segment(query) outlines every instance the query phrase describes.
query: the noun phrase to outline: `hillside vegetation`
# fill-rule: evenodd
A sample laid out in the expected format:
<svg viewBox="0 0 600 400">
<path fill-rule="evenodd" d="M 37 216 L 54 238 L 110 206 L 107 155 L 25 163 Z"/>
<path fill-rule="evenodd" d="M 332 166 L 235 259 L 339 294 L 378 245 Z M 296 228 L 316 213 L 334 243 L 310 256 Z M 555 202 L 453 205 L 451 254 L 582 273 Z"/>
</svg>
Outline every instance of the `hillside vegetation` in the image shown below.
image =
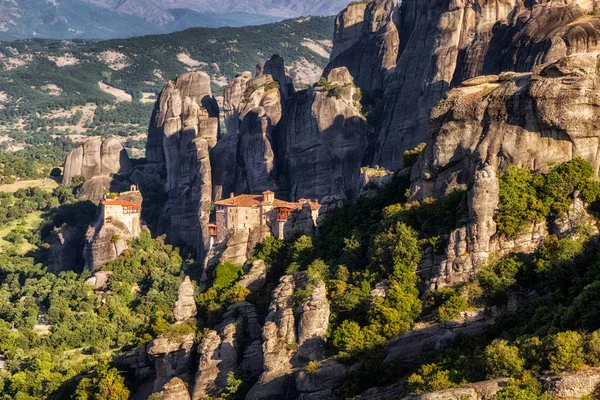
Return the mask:
<svg viewBox="0 0 600 400">
<path fill-rule="evenodd" d="M 327 60 L 333 28 L 333 18 L 313 17 L 254 27 L 210 29 L 198 28 L 172 34 L 106 41 L 68 41 L 35 39 L 0 43 L 0 146 L 9 158 L 12 153 L 36 146 L 36 151 L 54 155 L 57 149 L 70 150 L 71 146 L 55 145 L 65 142 L 80 142 L 91 136 L 120 136 L 130 138 L 126 144 L 136 158 L 141 156 L 148 124 L 157 95 L 167 81 L 186 71 L 201 70 L 210 74 L 215 95 L 220 96 L 229 79 L 244 70 L 254 71 L 256 65 L 278 52 L 291 67 L 290 74 L 301 84 L 307 68 L 311 71 L 321 71 Z M 36 174 L 13 174 L 15 178 L 38 178 Z M 65 153 L 61 152 L 56 159 L 64 159 Z M 59 161 L 46 166 L 58 166 L 63 162 Z"/>
<path fill-rule="evenodd" d="M 283 242 L 270 237 L 258 246 L 254 255 L 268 264 L 267 285 L 255 294 L 237 285 L 241 268 L 230 263 L 217 266 L 211 286 L 197 296 L 200 313 L 197 326 L 181 324 L 173 335 L 198 332 L 196 341 L 202 340 L 204 328 L 213 328 L 229 305 L 244 300 L 253 302 L 265 312 L 271 299 L 270 294 L 282 275 L 306 270 L 308 281 L 306 289 L 297 289 L 293 297 L 297 306 L 305 302 L 313 284 L 325 280 L 332 311 L 328 336 L 329 355 L 349 364 L 358 363 L 337 393 L 338 399 L 352 398 L 370 387 L 389 383 L 408 375 L 405 394 L 449 388 L 484 379 L 502 377 L 514 380 L 493 399 L 547 399 L 536 380 L 545 369 L 556 373 L 600 365 L 598 319 L 595 307 L 599 281 L 597 255 L 600 248 L 585 229 L 566 239 L 550 235 L 540 249 L 532 255 L 510 254 L 482 270 L 474 279 L 458 287 L 429 293 L 423 286 L 417 270 L 423 249 L 446 243 L 449 231 L 461 225 L 465 212 L 466 191 L 457 192 L 438 202 L 406 203 L 407 178 L 398 175 L 374 197 L 351 201 L 328 217 L 316 238 L 302 236 Z M 114 272 L 106 302 L 83 282 L 90 273 L 71 270 L 57 275 L 48 272 L 44 241 L 53 228 L 92 220 L 96 207 L 75 200 L 69 188 L 59 187 L 51 193 L 30 189 L 2 196 L 3 221 L 22 221 L 2 238 L 13 245 L 0 254 L 2 260 L 0 296 L 5 300 L 0 310 L 0 348 L 8 364 L 0 373 L 0 390 L 6 398 L 33 399 L 54 398 L 125 399 L 135 392 L 136 384 L 110 364 L 115 356 L 160 334 L 169 335 L 176 290 L 182 278 L 183 252 L 145 233 L 119 258 L 102 268 Z M 458 343 L 444 352 L 424 355 L 411 371 L 381 362 L 381 345 L 419 324 L 453 320 L 463 312 L 483 308 L 500 310 L 501 316 L 485 335 Z M 519 208 L 522 201 L 510 194 L 530 181 L 546 182 L 543 191 L 531 192 L 532 200 L 561 212 L 563 203 L 576 192 L 583 191 L 593 205 L 600 193 L 600 186 L 591 179 L 591 166 L 578 158 L 543 174 L 532 174 L 513 166 L 502 176 L 502 209 Z M 252 383 L 239 378 L 241 382 L 227 394 L 241 399 Z M 41 212 L 43 221 L 39 227 L 27 223 L 27 212 Z M 373 300 L 371 291 L 385 281 L 388 296 Z M 519 297 L 519 313 L 506 313 L 509 298 Z M 550 214 L 523 215 L 521 223 L 550 218 Z M 198 270 L 193 260 L 187 257 L 188 275 Z M 22 256 L 19 250 L 27 242 L 32 252 Z M 506 224 L 506 214 L 500 213 L 497 222 Z M 319 370 L 318 362 L 306 368 Z"/>
</svg>

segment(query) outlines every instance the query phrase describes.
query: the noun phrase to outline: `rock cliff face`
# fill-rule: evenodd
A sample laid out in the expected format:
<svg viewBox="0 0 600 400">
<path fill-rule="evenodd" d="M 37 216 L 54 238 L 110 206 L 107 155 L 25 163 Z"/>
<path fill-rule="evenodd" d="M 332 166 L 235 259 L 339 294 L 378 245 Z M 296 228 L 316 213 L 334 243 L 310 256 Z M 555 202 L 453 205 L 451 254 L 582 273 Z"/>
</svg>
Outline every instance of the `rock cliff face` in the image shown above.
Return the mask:
<svg viewBox="0 0 600 400">
<path fill-rule="evenodd" d="M 194 333 L 176 337 L 170 337 L 160 336 L 146 345 L 146 352 L 149 360 L 153 361 L 155 377 L 153 387 L 153 392 L 161 392 L 164 396 L 168 395 L 175 399 L 183 399 L 191 397 L 184 382 L 191 382 L 191 372 L 192 350 L 194 346 Z M 196 308 L 194 297 L 194 287 L 187 275 L 180 285 L 177 300 L 173 311 L 176 318 L 175 325 L 190 322 L 195 324 Z"/>
<path fill-rule="evenodd" d="M 295 391 L 292 374 L 296 368 L 304 366 L 308 360 L 317 360 L 322 358 L 325 346 L 325 338 L 329 320 L 330 309 L 326 296 L 325 286 L 323 282 L 318 282 L 313 289 L 309 300 L 300 307 L 300 318 L 297 327 L 294 315 L 294 303 L 293 296 L 295 288 L 303 288 L 306 284 L 306 277 L 304 273 L 300 273 L 293 276 L 289 275 L 282 277 L 279 284 L 273 292 L 271 305 L 263 329 L 263 342 L 262 347 L 264 358 L 264 371 L 257 382 L 247 395 L 246 400 L 260 399 L 270 397 L 282 397 Z"/>
<path fill-rule="evenodd" d="M 160 392 L 165 384 L 176 376 L 184 381 L 190 381 L 190 375 L 192 351 L 194 344 L 194 334 L 189 334 L 176 340 L 172 340 L 164 337 L 160 337 L 150 342 L 146 347 L 147 353 L 153 360 L 155 365 L 156 377 L 154 383 L 154 392 Z"/>
<path fill-rule="evenodd" d="M 257 377 L 261 372 L 262 354 L 247 353 L 247 350 L 257 346 L 254 344 L 259 344 L 261 329 L 255 305 L 247 302 L 240 302 L 229 307 L 223 318 L 223 322 L 207 333 L 199 346 L 198 351 L 200 355 L 198 370 L 195 378 L 192 399 L 204 399 L 210 397 L 218 397 L 226 387 L 228 373 L 235 370 L 238 366 L 254 364 L 254 367 L 248 370 Z M 239 341 L 242 337 L 247 338 L 251 344 L 244 349 Z M 255 371 L 258 365 L 260 371 Z"/>
<path fill-rule="evenodd" d="M 182 322 L 190 319 L 196 316 L 197 312 L 197 308 L 195 303 L 194 294 L 194 287 L 189 277 L 187 275 L 184 280 L 179 287 L 178 296 L 173 312 L 175 316 L 177 322 Z"/>
<path fill-rule="evenodd" d="M 252 72 L 243 72 L 232 79 L 229 83 L 225 90 L 224 97 L 224 104 L 223 108 L 224 114 L 224 120 L 227 134 L 237 134 L 239 131 L 239 115 L 238 108 L 241 103 L 249 82 L 252 78 Z"/>
<path fill-rule="evenodd" d="M 81 230 L 75 227 L 62 227 L 57 231 L 52 233 L 50 241 L 51 245 L 48 264 L 49 271 L 57 274 L 63 271 L 74 270 L 76 266 L 80 264 L 82 257 L 81 251 L 84 245 L 84 241 L 82 238 L 82 234 Z"/>
<path fill-rule="evenodd" d="M 165 86 L 156 105 L 151 121 L 146 152 L 148 163 L 165 178 L 165 190 L 168 194 L 168 199 L 161 221 L 160 230 L 168 234 L 175 244 L 184 244 L 196 249 L 202 257 L 207 248 L 208 236 L 207 227 L 212 190 L 212 179 L 209 152 L 216 144 L 219 132 L 218 105 L 211 92 L 209 76 L 202 72 L 193 72 L 182 75 Z"/>
<path fill-rule="evenodd" d="M 108 176 L 112 174 L 125 173 L 130 171 L 132 167 L 126 151 L 120 142 L 118 138 L 111 138 L 104 140 L 98 138 L 94 138 L 86 141 L 79 147 L 70 152 L 67 156 L 64 166 L 63 184 L 68 186 L 71 185 L 75 176 L 82 176 L 86 181 L 98 176 Z"/>
<path fill-rule="evenodd" d="M 353 198 L 356 194 L 353 189 L 360 173 L 368 147 L 368 126 L 355 99 L 357 91 L 352 77 L 346 68 L 338 68 L 329 72 L 327 79 L 330 89 L 317 86 L 298 93 L 289 100 L 287 110 L 277 132 L 276 149 L 277 167 L 280 172 L 279 189 L 292 199 L 307 198 L 321 199 L 327 196 L 337 195 L 343 198 Z"/>
<path fill-rule="evenodd" d="M 556 2 L 505 0 L 462 2 L 405 0 L 401 3 L 399 22 L 401 42 L 395 69 L 390 76 L 384 98 L 385 107 L 382 121 L 379 127 L 374 163 L 390 169 L 401 167 L 403 150 L 413 148 L 426 137 L 428 130 L 427 120 L 430 110 L 451 86 L 469 78 L 484 74 L 497 74 L 503 71 L 529 71 L 537 64 L 553 61 L 572 53 L 595 51 L 598 45 L 598 18 L 585 16 L 587 11 L 579 6 L 592 7 L 585 2 L 567 1 Z"/>
<path fill-rule="evenodd" d="M 391 72 L 396 65 L 400 43 L 400 39 L 397 26 L 399 14 L 398 0 L 386 0 L 384 1 L 373 1 L 367 4 L 363 3 L 351 4 L 337 17 L 334 38 L 334 45 L 330 63 L 325 71 L 325 75 L 331 70 L 338 67 L 346 67 L 359 87 L 366 90 L 383 89 L 386 76 Z"/>
<path fill-rule="evenodd" d="M 580 199 L 575 198 L 568 215 L 557 219 L 553 225 L 537 224 L 521 237 L 511 240 L 497 234 L 494 216 L 499 200 L 499 188 L 496 174 L 511 163 L 535 170 L 548 170 L 550 166 L 581 157 L 589 161 L 598 173 L 600 166 L 597 155 L 600 141 L 595 129 L 599 117 L 595 111 L 599 101 L 594 89 L 600 80 L 599 58 L 597 54 L 578 54 L 538 67 L 530 74 L 506 74 L 467 81 L 462 87 L 450 91 L 447 96 L 432 112 L 431 135 L 423 154 L 413 169 L 413 199 L 436 198 L 443 197 L 455 188 L 465 188 L 468 180 L 475 175 L 475 183 L 469 197 L 469 223 L 464 227 L 452 232 L 446 254 L 439 260 L 429 252 L 424 259 L 423 270 L 434 286 L 439 287 L 465 281 L 492 254 L 500 256 L 516 249 L 527 253 L 535 250 L 551 228 L 560 237 L 571 234 L 576 226 L 587 223 L 589 219 Z"/>
<path fill-rule="evenodd" d="M 284 101 L 296 92 L 295 91 L 293 80 L 289 76 L 285 66 L 284 59 L 278 55 L 273 55 L 264 65 L 259 71 L 259 74 L 271 75 L 275 81 L 279 82 L 282 99 Z"/>
<path fill-rule="evenodd" d="M 432 113 L 431 136 L 421 158 L 415 166 L 412 178 L 413 182 L 412 192 L 415 198 L 433 197 L 438 198 L 448 193 L 451 188 L 466 185 L 466 180 L 473 176 L 479 166 L 486 164 L 495 169 L 501 169 L 510 163 L 538 170 L 547 170 L 551 165 L 568 161 L 576 157 L 582 157 L 593 165 L 597 174 L 600 169 L 600 161 L 597 156 L 599 139 L 594 127 L 600 122 L 598 114 L 594 111 L 600 101 L 594 88 L 600 80 L 597 54 L 577 54 L 537 68 L 530 74 L 505 74 L 499 78 L 491 77 L 495 82 L 453 89 Z"/>
</svg>

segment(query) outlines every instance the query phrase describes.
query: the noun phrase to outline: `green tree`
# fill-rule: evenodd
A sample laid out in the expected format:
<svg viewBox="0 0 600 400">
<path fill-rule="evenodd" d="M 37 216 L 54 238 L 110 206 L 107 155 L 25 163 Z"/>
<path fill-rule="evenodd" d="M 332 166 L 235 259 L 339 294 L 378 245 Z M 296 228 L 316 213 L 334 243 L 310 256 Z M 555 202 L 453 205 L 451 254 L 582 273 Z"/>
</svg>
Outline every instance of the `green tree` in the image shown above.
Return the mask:
<svg viewBox="0 0 600 400">
<path fill-rule="evenodd" d="M 520 357 L 518 348 L 510 345 L 506 340 L 497 339 L 485 348 L 485 364 L 488 378 L 491 379 L 506 377 L 518 378 L 522 374 L 524 366 L 524 360 Z"/>
<path fill-rule="evenodd" d="M 582 335 L 580 333 L 572 331 L 565 331 L 552 336 L 549 339 L 549 352 L 548 359 L 551 370 L 557 374 L 564 370 L 571 371 L 578 370 L 583 366 L 585 361 L 584 344 Z"/>
</svg>

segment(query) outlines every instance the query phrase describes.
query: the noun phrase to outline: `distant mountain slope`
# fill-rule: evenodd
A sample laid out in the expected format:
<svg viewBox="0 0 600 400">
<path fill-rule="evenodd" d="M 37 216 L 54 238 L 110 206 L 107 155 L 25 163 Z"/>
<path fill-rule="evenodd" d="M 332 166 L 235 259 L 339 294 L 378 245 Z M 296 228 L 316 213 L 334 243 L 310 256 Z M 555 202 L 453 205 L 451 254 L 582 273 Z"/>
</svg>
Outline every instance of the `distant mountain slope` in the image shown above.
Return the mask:
<svg viewBox="0 0 600 400">
<path fill-rule="evenodd" d="M 17 113 L 23 115 L 36 108 L 52 109 L 95 102 L 112 102 L 118 98 L 122 100 L 143 99 L 149 102 L 168 80 L 188 70 L 202 70 L 211 75 L 216 93 L 222 90 L 230 78 L 245 70 L 254 71 L 256 64 L 269 58 L 276 53 L 284 57 L 298 83 L 310 83 L 316 81 L 328 61 L 334 24 L 333 17 L 311 17 L 258 26 L 237 28 L 195 28 L 167 35 L 155 35 L 136 38 L 102 41 L 65 41 L 42 39 L 32 39 L 0 43 L 0 116 Z"/>
<path fill-rule="evenodd" d="M 21 0 L 17 2 L 9 0 L 0 0 L 0 40 L 11 40 L 32 37 L 50 37 L 59 39 L 74 38 L 112 38 L 136 36 L 162 32 L 166 33 L 167 29 L 158 26 L 132 15 L 121 14 L 78 0 L 63 0 L 51 2 L 44 0 Z"/>
<path fill-rule="evenodd" d="M 162 1 L 152 0 L 0 0 L 0 40 L 11 40 L 37 37 L 61 39 L 108 39 L 167 33 L 194 27 L 217 27 L 230 26 L 237 27 L 262 24 L 279 21 L 283 19 L 309 15 L 331 15 L 336 13 L 347 4 L 349 0 L 337 0 L 326 2 L 319 0 L 169 0 Z"/>
<path fill-rule="evenodd" d="M 92 4 L 137 17 L 163 25 L 173 21 L 173 17 L 169 15 L 168 10 L 177 9 L 187 9 L 201 13 L 210 12 L 221 14 L 234 12 L 241 13 L 264 15 L 286 18 L 310 15 L 335 15 L 351 1 L 347 0 L 331 0 L 327 1 L 319 0 L 162 0 L 83 0 Z"/>
</svg>

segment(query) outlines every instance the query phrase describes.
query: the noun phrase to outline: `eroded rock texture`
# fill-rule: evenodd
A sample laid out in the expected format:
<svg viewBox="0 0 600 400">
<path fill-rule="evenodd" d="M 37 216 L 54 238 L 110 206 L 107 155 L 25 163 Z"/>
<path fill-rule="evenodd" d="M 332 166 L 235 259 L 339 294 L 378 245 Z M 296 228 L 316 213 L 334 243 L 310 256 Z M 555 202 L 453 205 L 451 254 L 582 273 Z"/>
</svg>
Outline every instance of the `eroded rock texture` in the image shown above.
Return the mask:
<svg viewBox="0 0 600 400">
<path fill-rule="evenodd" d="M 52 232 L 49 243 L 51 244 L 48 262 L 48 270 L 53 273 L 57 274 L 63 271 L 73 270 L 76 266 L 80 264 L 82 257 L 82 251 L 84 244 L 82 237 L 82 233 L 80 229 L 76 227 L 65 226 L 60 228 L 56 231 Z"/>
<path fill-rule="evenodd" d="M 125 224 L 119 221 L 105 223 L 100 221 L 94 226 L 90 226 L 86 234 L 86 243 L 84 249 L 85 268 L 90 271 L 94 271 L 99 267 L 119 257 L 127 248 L 127 240 L 134 237 Z"/>
<path fill-rule="evenodd" d="M 177 244 L 184 244 L 193 248 L 202 256 L 207 249 L 208 241 L 207 226 L 212 196 L 212 179 L 209 152 L 216 144 L 219 132 L 218 105 L 211 92 L 209 76 L 202 72 L 192 72 L 182 75 L 165 85 L 155 108 L 150 126 L 146 151 L 146 157 L 151 166 L 165 176 L 165 190 L 168 194 L 168 200 L 162 216 L 160 230 L 169 234 L 172 241 Z"/>
<path fill-rule="evenodd" d="M 337 67 L 346 67 L 355 80 L 357 86 L 365 90 L 383 89 L 386 76 L 396 65 L 400 43 L 400 38 L 397 26 L 399 13 L 398 0 L 381 0 L 368 3 L 351 4 L 337 17 L 334 38 L 334 45 L 330 63 L 324 74 Z"/>
<path fill-rule="evenodd" d="M 503 81 L 454 89 L 432 112 L 431 136 L 421 158 L 413 170 L 413 193 L 415 198 L 433 197 L 438 198 L 448 193 L 454 187 L 464 186 L 480 165 L 486 164 L 495 169 L 502 169 L 511 163 L 536 170 L 547 170 L 552 165 L 565 162 L 579 156 L 589 161 L 598 173 L 600 166 L 598 155 L 600 140 L 595 128 L 600 121 L 600 116 L 595 111 L 600 101 L 600 97 L 595 89 L 600 82 L 599 60 L 597 54 L 578 54 L 538 68 L 531 74 L 507 75 Z"/>
<path fill-rule="evenodd" d="M 197 313 L 197 309 L 194 297 L 194 286 L 187 275 L 184 280 L 181 284 L 178 291 L 178 298 L 175 305 L 173 312 L 175 316 L 177 322 L 183 322 L 195 317 Z"/>
<path fill-rule="evenodd" d="M 199 356 L 198 371 L 194 380 L 193 400 L 217 397 L 223 392 L 227 385 L 227 375 L 241 365 L 246 367 L 250 364 L 255 365 L 246 369 L 257 378 L 262 371 L 262 351 L 258 355 L 254 351 L 255 343 L 260 343 L 261 329 L 257 310 L 255 305 L 247 302 L 241 302 L 230 306 L 223 317 L 223 322 L 205 335 L 198 348 Z M 240 342 L 241 338 L 245 338 L 251 343 L 244 348 Z M 247 350 L 252 350 L 248 354 L 251 358 L 247 358 Z M 259 371 L 255 370 L 258 365 Z"/>
<path fill-rule="evenodd" d="M 530 71 L 535 65 L 556 60 L 561 57 L 578 52 L 589 52 L 597 50 L 600 36 L 597 29 L 600 24 L 597 18 L 585 15 L 590 10 L 579 7 L 591 7 L 590 2 L 563 1 L 557 2 L 505 0 L 461 2 L 405 0 L 400 6 L 399 27 L 400 44 L 396 66 L 390 76 L 384 97 L 385 107 L 378 133 L 378 143 L 374 163 L 394 170 L 402 165 L 402 151 L 413 148 L 425 139 L 428 131 L 428 117 L 431 109 L 451 86 L 469 78 L 484 74 L 497 74 L 503 71 Z"/>
<path fill-rule="evenodd" d="M 126 151 L 118 138 L 113 137 L 105 140 L 98 138 L 89 139 L 68 154 L 64 165 L 63 184 L 68 186 L 71 185 L 75 176 L 82 176 L 86 181 L 98 176 L 108 176 L 112 174 L 125 173 L 130 171 L 132 167 Z"/>
<path fill-rule="evenodd" d="M 156 375 L 154 383 L 154 391 L 158 392 L 162 390 L 164 384 L 170 381 L 172 378 L 177 377 L 185 381 L 190 381 L 190 365 L 192 353 L 192 349 L 194 345 L 194 335 L 190 334 L 174 340 L 164 337 L 157 338 L 150 342 L 146 347 L 148 355 L 154 360 Z"/>
<path fill-rule="evenodd" d="M 334 195 L 344 198 L 355 197 L 354 188 L 368 148 L 368 126 L 355 101 L 356 88 L 352 77 L 346 68 L 338 68 L 329 72 L 327 80 L 334 89 L 329 91 L 317 86 L 298 93 L 289 100 L 285 115 L 277 134 L 276 154 L 278 158 L 278 169 L 281 175 L 279 182 L 281 191 L 286 192 L 288 197 L 294 199 L 306 198 L 319 199 Z"/>
<path fill-rule="evenodd" d="M 187 386 L 185 382 L 179 378 L 175 377 L 163 386 L 159 394 L 161 400 L 190 400 L 190 395 Z"/>
<path fill-rule="evenodd" d="M 239 115 L 238 108 L 242 100 L 247 87 L 248 82 L 252 79 L 252 72 L 243 72 L 230 81 L 225 90 L 224 97 L 224 104 L 223 108 L 224 114 L 224 120 L 227 134 L 237 134 L 239 131 Z"/>
<path fill-rule="evenodd" d="M 330 312 L 329 304 L 327 300 L 325 286 L 323 282 L 316 283 L 307 302 L 301 305 L 298 311 L 300 316 L 297 326 L 294 314 L 294 303 L 293 296 L 295 288 L 304 288 L 307 280 L 305 272 L 293 275 L 289 275 L 282 277 L 279 284 L 273 292 L 271 305 L 262 331 L 263 341 L 262 347 L 264 358 L 264 371 L 247 396 L 248 400 L 265 398 L 271 396 L 277 398 L 283 397 L 295 390 L 293 375 L 294 370 L 305 365 L 310 360 L 317 360 L 322 358 L 325 347 L 325 341 Z M 300 378 L 301 383 L 306 381 Z"/>
<path fill-rule="evenodd" d="M 598 156 L 600 140 L 595 128 L 600 121 L 596 109 L 600 100 L 595 89 L 600 82 L 599 60 L 597 54 L 578 54 L 538 67 L 530 74 L 502 74 L 491 79 L 483 79 L 450 91 L 447 96 L 432 112 L 431 136 L 422 156 L 413 169 L 413 199 L 441 198 L 455 188 L 465 188 L 468 180 L 475 176 L 475 183 L 469 197 L 469 224 L 451 233 L 449 246 L 441 260 L 429 253 L 424 257 L 422 269 L 435 287 L 450 285 L 466 281 L 491 254 L 499 256 L 515 250 L 527 253 L 534 251 L 550 230 L 563 237 L 572 234 L 576 227 L 590 222 L 580 199 L 575 198 L 567 215 L 558 218 L 550 228 L 543 223 L 533 225 L 520 237 L 512 239 L 497 234 L 494 215 L 498 205 L 499 188 L 496 174 L 511 163 L 535 170 L 547 170 L 552 166 L 580 157 L 590 161 L 597 174 L 600 168 Z"/>
</svg>

